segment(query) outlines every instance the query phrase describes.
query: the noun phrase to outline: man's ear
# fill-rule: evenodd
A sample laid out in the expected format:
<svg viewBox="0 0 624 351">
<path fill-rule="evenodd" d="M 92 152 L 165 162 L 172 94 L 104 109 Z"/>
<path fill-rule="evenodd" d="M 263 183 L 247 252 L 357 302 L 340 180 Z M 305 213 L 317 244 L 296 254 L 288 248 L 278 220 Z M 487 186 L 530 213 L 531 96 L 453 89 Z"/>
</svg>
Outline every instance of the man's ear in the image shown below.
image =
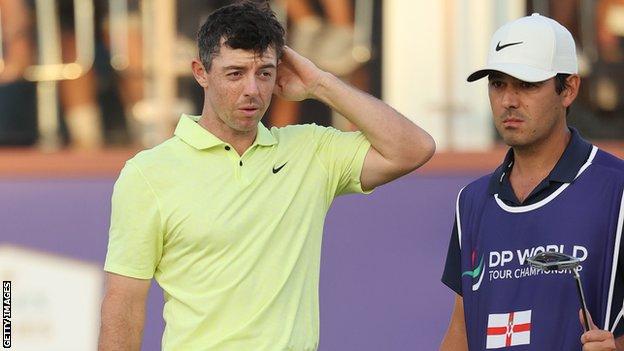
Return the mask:
<svg viewBox="0 0 624 351">
<path fill-rule="evenodd" d="M 198 84 L 204 88 L 208 88 L 208 76 L 207 78 L 208 73 L 205 68 L 202 62 L 197 58 L 195 58 L 192 62 L 192 71 L 196 81 L 198 82 Z"/>
<path fill-rule="evenodd" d="M 569 107 L 576 98 L 578 94 L 580 86 L 580 77 L 576 74 L 572 74 L 566 78 L 566 84 L 565 88 L 562 92 L 563 102 L 564 107 Z"/>
</svg>

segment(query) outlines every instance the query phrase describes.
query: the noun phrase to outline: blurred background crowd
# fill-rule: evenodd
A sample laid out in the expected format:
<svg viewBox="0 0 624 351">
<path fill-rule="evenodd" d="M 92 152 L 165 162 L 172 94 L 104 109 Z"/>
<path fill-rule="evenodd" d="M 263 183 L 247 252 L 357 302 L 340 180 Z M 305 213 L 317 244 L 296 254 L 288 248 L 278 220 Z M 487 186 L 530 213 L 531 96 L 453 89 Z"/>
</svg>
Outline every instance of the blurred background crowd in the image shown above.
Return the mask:
<svg viewBox="0 0 624 351">
<path fill-rule="evenodd" d="M 124 0 L 0 0 L 2 57 L 0 63 L 0 145 L 38 146 L 50 149 L 66 148 L 95 149 L 111 146 L 151 146 L 166 138 L 180 113 L 200 114 L 203 93 L 192 77 L 190 61 L 196 54 L 195 33 L 207 15 L 213 10 L 230 2 L 215 0 L 152 1 Z M 358 16 L 358 26 L 365 26 L 356 30 L 354 3 L 350 0 L 286 0 L 273 4 L 281 19 L 289 25 L 288 43 L 322 67 L 369 91 L 371 53 L 374 4 L 370 1 L 361 2 L 358 6 L 366 6 L 364 16 Z M 352 128 L 321 106 L 309 106 L 277 100 L 265 120 L 267 125 L 280 126 L 304 121 L 336 125 L 346 129 Z"/>
<path fill-rule="evenodd" d="M 201 114 L 202 92 L 191 76 L 190 61 L 195 54 L 195 33 L 204 18 L 214 9 L 230 2 L 225 0 L 141 1 L 137 0 L 0 0 L 1 41 L 0 62 L 0 145 L 58 149 L 62 148 L 97 149 L 120 146 L 149 147 L 169 137 L 180 113 Z M 583 80 L 581 95 L 571 115 L 571 123 L 590 139 L 622 140 L 624 134 L 624 0 L 541 0 L 494 2 L 441 1 L 443 17 L 431 16 L 431 5 L 396 0 L 306 0 L 275 0 L 270 3 L 288 29 L 287 42 L 294 48 L 320 66 L 372 94 L 389 101 L 430 130 L 436 139 L 443 139 L 441 146 L 458 150 L 489 147 L 496 135 L 487 122 L 489 116 L 476 117 L 484 121 L 479 142 L 461 142 L 471 136 L 461 136 L 463 114 L 487 114 L 487 108 L 471 106 L 487 102 L 481 98 L 462 102 L 462 94 L 455 85 L 462 85 L 462 78 L 470 68 L 456 63 L 460 60 L 475 63 L 483 61 L 486 50 L 470 52 L 448 46 L 461 47 L 461 32 L 475 33 L 474 24 L 460 18 L 467 7 L 484 7 L 484 14 L 472 21 L 481 26 L 484 39 L 498 23 L 533 12 L 551 16 L 571 30 L 577 42 Z M 315 102 L 292 103 L 276 99 L 263 122 L 271 126 L 313 122 L 346 130 L 353 129 L 348 122 Z M 440 101 L 418 101 L 431 86 L 434 91 L 437 83 L 441 85 Z M 415 29 L 409 33 L 401 28 L 401 19 L 394 12 L 410 17 Z M 435 104 L 433 110 L 412 109 L 400 100 L 416 100 L 420 105 Z M 436 66 L 425 65 L 412 55 L 438 57 Z M 402 64 L 394 62 L 396 56 L 407 56 L 407 69 L 398 74 L 393 73 Z M 418 81 L 419 89 L 409 92 L 402 80 Z M 429 31 L 418 30 L 416 22 L 425 23 Z M 428 41 L 443 43 L 436 46 L 426 46 Z M 431 77 L 428 71 L 441 71 Z M 414 47 L 423 49 L 417 52 L 409 51 Z M 427 117 L 440 120 L 427 122 Z"/>
</svg>

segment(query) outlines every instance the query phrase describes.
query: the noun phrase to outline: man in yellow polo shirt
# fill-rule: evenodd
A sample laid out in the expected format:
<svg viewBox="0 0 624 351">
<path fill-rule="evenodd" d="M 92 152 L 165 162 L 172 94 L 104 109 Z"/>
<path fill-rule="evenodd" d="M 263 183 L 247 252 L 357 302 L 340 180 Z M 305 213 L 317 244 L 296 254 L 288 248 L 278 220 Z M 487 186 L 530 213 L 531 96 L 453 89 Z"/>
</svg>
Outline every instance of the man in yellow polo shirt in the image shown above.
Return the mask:
<svg viewBox="0 0 624 351">
<path fill-rule="evenodd" d="M 114 187 L 108 255 L 106 259 L 107 287 L 103 307 L 99 350 L 139 350 L 145 314 L 145 299 L 153 277 L 163 289 L 165 296 L 163 350 L 316 350 L 319 338 L 318 288 L 322 229 L 327 211 L 336 195 L 358 192 L 363 193 L 412 171 L 427 161 L 434 153 L 434 142 L 428 134 L 386 104 L 345 84 L 284 45 L 284 30 L 269 9 L 248 1 L 218 9 L 205 22 L 198 34 L 199 58 L 192 62 L 193 74 L 206 95 L 201 116 L 182 116 L 172 138 L 151 150 L 143 151 L 127 162 Z M 300 125 L 268 130 L 260 122 L 274 93 L 289 100 L 317 99 L 325 103 L 354 123 L 362 131 L 347 133 L 314 125 Z"/>
</svg>

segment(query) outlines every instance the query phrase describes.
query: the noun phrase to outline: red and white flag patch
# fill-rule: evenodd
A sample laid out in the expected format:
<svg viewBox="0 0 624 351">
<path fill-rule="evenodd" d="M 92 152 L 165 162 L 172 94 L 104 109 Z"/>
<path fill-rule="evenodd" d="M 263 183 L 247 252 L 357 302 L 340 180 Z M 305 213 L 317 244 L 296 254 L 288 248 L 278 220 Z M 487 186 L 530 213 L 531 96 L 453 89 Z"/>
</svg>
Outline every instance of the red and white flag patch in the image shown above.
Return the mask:
<svg viewBox="0 0 624 351">
<path fill-rule="evenodd" d="M 488 319 L 487 336 L 486 349 L 494 349 L 518 345 L 530 344 L 531 316 L 531 310 L 498 314 L 489 314 Z"/>
</svg>

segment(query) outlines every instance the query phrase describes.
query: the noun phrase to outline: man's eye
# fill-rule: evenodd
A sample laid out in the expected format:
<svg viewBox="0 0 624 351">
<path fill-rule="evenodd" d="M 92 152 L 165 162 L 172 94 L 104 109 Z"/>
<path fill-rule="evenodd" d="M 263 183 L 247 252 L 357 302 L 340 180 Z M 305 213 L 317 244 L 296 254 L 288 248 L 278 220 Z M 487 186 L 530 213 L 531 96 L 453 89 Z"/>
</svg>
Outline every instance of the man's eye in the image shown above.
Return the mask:
<svg viewBox="0 0 624 351">
<path fill-rule="evenodd" d="M 499 88 L 502 87 L 503 83 L 500 81 L 490 81 L 490 85 L 495 88 Z"/>
<path fill-rule="evenodd" d="M 232 72 L 228 74 L 228 76 L 233 77 L 238 77 L 242 75 L 242 73 L 237 71 L 238 72 Z"/>
<path fill-rule="evenodd" d="M 537 85 L 533 83 L 526 82 L 522 82 L 521 85 L 522 88 L 525 89 L 531 89 L 537 87 Z"/>
</svg>

